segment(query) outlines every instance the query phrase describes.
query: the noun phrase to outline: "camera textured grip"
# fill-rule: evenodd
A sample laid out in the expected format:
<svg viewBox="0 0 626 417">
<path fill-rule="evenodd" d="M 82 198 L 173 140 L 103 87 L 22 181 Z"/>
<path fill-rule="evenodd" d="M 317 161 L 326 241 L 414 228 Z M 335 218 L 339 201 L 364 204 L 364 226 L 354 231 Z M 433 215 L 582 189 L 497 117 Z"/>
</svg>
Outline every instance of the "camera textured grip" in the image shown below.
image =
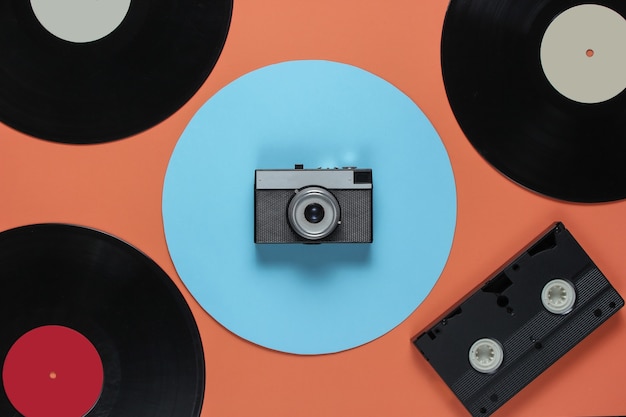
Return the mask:
<svg viewBox="0 0 626 417">
<path fill-rule="evenodd" d="M 280 243 L 309 242 L 291 230 L 287 216 L 287 209 L 290 200 L 294 194 L 294 190 L 255 190 L 255 243 Z M 318 241 L 323 242 L 372 242 L 372 191 L 360 189 L 352 190 L 334 189 L 330 190 L 338 201 L 341 208 L 341 214 L 342 224 L 338 226 L 336 230 L 327 237 Z"/>
<path fill-rule="evenodd" d="M 294 233 L 287 221 L 287 210 L 288 202 L 294 194 L 294 190 L 255 190 L 255 242 L 269 243 L 296 242 L 300 240 L 299 236 Z"/>
</svg>

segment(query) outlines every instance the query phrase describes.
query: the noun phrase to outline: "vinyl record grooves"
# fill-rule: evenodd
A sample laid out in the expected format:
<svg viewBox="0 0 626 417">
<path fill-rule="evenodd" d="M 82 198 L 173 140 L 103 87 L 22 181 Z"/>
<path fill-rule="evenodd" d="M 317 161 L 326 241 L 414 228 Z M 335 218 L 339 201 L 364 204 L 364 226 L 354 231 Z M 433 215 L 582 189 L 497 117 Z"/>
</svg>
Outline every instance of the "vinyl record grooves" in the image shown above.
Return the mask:
<svg viewBox="0 0 626 417">
<path fill-rule="evenodd" d="M 520 2 L 515 0 L 452 0 L 445 19 L 442 40 L 442 67 L 445 86 L 452 109 L 462 129 L 472 144 L 487 161 L 509 178 L 525 187 L 547 196 L 572 202 L 604 202 L 626 198 L 626 92 L 626 72 L 620 70 L 615 74 L 610 73 L 626 61 L 624 42 L 626 4 L 622 1 L 601 0 L 584 6 L 601 17 L 596 19 L 575 0 L 537 0 Z M 606 86 L 614 92 L 595 99 L 580 98 L 569 90 L 560 88 L 558 81 L 569 82 L 573 76 L 573 89 L 589 88 L 593 94 Z M 552 70 L 548 64 L 562 60 L 559 54 L 577 63 L 561 69 Z M 554 41 L 557 48 L 549 49 L 547 41 Z M 569 30 L 562 22 L 575 23 Z"/>
<path fill-rule="evenodd" d="M 107 142 L 126 137 L 150 128 L 174 113 L 196 92 L 213 68 L 224 45 L 232 12 L 232 0 L 128 0 L 128 10 L 123 9 L 119 25 L 111 27 L 111 32 L 92 41 L 62 39 L 46 27 L 31 4 L 46 4 L 45 2 L 5 0 L 0 4 L 0 120 L 14 128 L 33 136 L 57 142 L 82 144 Z M 91 8 L 92 22 L 82 21 L 77 6 L 80 2 L 66 0 L 55 4 L 58 10 L 45 15 L 56 27 L 75 26 L 79 35 L 101 19 L 97 7 L 124 2 L 81 2 Z M 59 15 L 67 18 L 59 23 Z"/>
<path fill-rule="evenodd" d="M 32 388 L 33 392 L 11 394 L 8 387 L 22 384 L 10 375 L 10 367 L 24 368 L 21 378 L 36 359 L 16 363 L 6 356 L 26 333 L 56 326 L 78 332 L 92 344 L 101 359 L 103 375 L 100 394 L 87 416 L 135 417 L 140 416 L 169 417 L 197 417 L 200 413 L 204 389 L 204 360 L 200 337 L 191 312 L 175 285 L 155 263 L 132 247 L 108 235 L 89 229 L 69 225 L 48 224 L 21 227 L 0 233 L 0 282 L 2 329 L 0 340 L 0 356 L 3 368 L 2 389 L 0 393 L 0 416 L 18 415 L 14 402 L 25 394 L 29 400 L 26 406 L 38 403 L 45 394 Z M 65 369 L 45 369 L 56 381 L 47 380 L 46 386 L 61 383 L 66 376 Z M 56 417 L 62 415 L 58 409 L 48 409 L 44 414 L 33 412 L 33 416 L 44 415 Z M 72 391 L 60 393 L 75 401 L 77 394 Z M 33 346 L 45 355 L 51 346 Z M 85 383 L 80 380 L 75 383 L 79 387 Z"/>
</svg>

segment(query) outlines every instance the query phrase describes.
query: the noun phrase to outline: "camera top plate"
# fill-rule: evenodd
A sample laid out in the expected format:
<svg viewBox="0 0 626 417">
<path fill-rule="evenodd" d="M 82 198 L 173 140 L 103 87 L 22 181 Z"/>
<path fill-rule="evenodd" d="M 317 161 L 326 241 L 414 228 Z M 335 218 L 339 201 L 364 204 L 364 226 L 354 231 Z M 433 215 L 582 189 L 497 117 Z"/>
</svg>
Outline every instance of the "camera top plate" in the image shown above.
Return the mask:
<svg viewBox="0 0 626 417">
<path fill-rule="evenodd" d="M 366 169 L 346 168 L 322 169 L 297 169 L 287 169 L 265 170 L 259 169 L 255 170 L 255 189 L 299 189 L 308 186 L 315 185 L 330 189 L 372 189 L 372 169 Z"/>
</svg>

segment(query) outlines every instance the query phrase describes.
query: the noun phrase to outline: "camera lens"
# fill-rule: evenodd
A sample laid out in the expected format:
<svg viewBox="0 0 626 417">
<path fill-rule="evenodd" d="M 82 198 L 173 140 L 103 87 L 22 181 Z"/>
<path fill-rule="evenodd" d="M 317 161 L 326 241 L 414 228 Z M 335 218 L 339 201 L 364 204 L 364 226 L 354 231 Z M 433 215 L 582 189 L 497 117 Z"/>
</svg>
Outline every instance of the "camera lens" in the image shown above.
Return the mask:
<svg viewBox="0 0 626 417">
<path fill-rule="evenodd" d="M 324 209 L 321 205 L 317 203 L 307 205 L 304 211 L 304 215 L 307 221 L 315 224 L 320 222 L 324 217 Z"/>
<path fill-rule="evenodd" d="M 310 186 L 298 190 L 290 201 L 288 209 L 288 217 L 289 223 L 294 231 L 302 237 L 308 240 L 318 240 L 326 237 L 332 233 L 340 223 L 341 211 L 338 201 L 330 191 L 324 188 L 316 186 Z"/>
</svg>

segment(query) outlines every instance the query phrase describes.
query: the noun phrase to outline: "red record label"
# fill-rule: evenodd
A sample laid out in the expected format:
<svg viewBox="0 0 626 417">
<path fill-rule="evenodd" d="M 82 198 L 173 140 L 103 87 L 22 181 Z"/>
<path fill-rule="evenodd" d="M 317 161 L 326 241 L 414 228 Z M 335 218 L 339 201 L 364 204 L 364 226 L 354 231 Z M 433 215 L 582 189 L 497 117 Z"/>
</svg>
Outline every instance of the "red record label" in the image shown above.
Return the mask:
<svg viewBox="0 0 626 417">
<path fill-rule="evenodd" d="M 15 342 L 7 354 L 2 374 L 5 391 L 10 401 L 17 410 L 26 417 L 82 417 L 92 409 L 98 400 L 102 391 L 104 374 L 101 358 L 92 343 L 79 332 L 63 326 L 50 325 L 36 328 L 26 333 Z"/>
</svg>

